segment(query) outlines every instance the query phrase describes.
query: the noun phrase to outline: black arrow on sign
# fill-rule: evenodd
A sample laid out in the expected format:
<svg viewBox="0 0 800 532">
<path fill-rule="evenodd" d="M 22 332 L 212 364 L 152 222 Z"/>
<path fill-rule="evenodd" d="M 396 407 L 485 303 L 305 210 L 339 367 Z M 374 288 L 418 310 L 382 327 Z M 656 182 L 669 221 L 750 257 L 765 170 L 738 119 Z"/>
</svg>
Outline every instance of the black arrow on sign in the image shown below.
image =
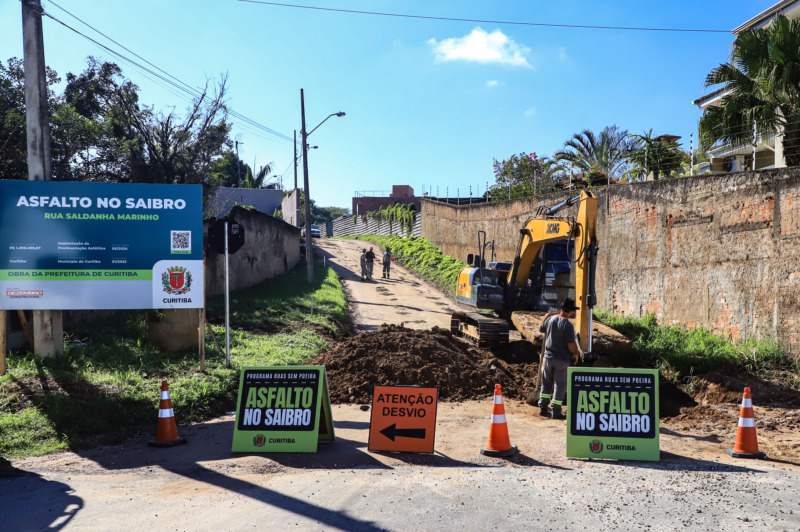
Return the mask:
<svg viewBox="0 0 800 532">
<path fill-rule="evenodd" d="M 385 436 L 394 442 L 396 437 L 404 437 L 422 439 L 426 437 L 426 428 L 416 429 L 397 429 L 395 424 L 392 425 L 380 431 Z"/>
</svg>

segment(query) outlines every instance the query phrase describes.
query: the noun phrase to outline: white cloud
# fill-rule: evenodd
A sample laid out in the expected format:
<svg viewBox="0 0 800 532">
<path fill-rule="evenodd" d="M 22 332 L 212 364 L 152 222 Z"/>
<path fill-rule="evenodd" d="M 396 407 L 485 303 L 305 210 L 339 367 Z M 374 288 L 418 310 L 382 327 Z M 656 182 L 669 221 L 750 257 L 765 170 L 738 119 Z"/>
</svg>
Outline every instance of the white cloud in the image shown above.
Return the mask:
<svg viewBox="0 0 800 532">
<path fill-rule="evenodd" d="M 524 115 L 527 116 L 533 116 L 536 112 L 537 111 L 536 107 L 530 107 L 524 111 Z"/>
<path fill-rule="evenodd" d="M 497 80 L 489 80 L 485 83 L 488 88 L 492 88 L 496 87 L 501 83 Z"/>
<path fill-rule="evenodd" d="M 428 44 L 434 48 L 436 61 L 466 61 L 484 63 L 495 63 L 518 67 L 532 68 L 526 57 L 532 51 L 528 48 L 518 44 L 498 29 L 489 34 L 478 26 L 469 34 L 460 38 L 449 38 L 438 42 L 434 39 L 429 39 Z"/>
</svg>

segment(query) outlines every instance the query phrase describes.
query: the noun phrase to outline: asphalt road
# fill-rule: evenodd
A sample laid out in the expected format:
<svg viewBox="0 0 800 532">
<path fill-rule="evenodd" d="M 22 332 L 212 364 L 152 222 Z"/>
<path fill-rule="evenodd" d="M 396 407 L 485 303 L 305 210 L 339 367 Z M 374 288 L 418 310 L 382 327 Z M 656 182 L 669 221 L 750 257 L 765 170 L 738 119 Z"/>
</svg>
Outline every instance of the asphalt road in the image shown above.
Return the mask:
<svg viewBox="0 0 800 532">
<path fill-rule="evenodd" d="M 662 459 L 658 462 L 621 462 L 564 458 L 564 422 L 538 418 L 526 404 L 509 404 L 509 430 L 521 453 L 509 459 L 491 458 L 479 454 L 488 433 L 488 404 L 440 404 L 435 454 L 371 453 L 366 448 L 370 413 L 350 405 L 333 406 L 337 441 L 319 446 L 317 454 L 245 455 L 231 453 L 232 416 L 180 429 L 188 444 L 166 449 L 147 447 L 145 435 L 123 445 L 16 461 L 0 480 L 0 507 L 3 530 L 284 530 L 643 530 L 800 530 L 800 470 L 793 464 L 732 459 L 723 453 L 713 460 L 673 453 L 669 449 L 682 449 L 686 435 L 662 433 Z"/>
</svg>

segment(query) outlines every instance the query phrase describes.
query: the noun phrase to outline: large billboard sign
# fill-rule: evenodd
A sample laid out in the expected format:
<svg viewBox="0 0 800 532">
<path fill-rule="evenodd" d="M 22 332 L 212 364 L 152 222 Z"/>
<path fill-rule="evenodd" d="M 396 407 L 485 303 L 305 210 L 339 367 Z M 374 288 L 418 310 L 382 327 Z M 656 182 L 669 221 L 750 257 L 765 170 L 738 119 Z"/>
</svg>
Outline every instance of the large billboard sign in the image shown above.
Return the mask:
<svg viewBox="0 0 800 532">
<path fill-rule="evenodd" d="M 8 180 L 0 182 L 0 309 L 39 310 L 172 308 L 203 308 L 204 302 L 202 187 L 198 185 L 160 185 Z"/>
<path fill-rule="evenodd" d="M 594 368 L 572 367 L 568 371 L 568 384 L 567 457 L 574 457 L 656 461 L 660 459 L 659 443 L 659 405 L 658 370 L 610 368 Z"/>
</svg>

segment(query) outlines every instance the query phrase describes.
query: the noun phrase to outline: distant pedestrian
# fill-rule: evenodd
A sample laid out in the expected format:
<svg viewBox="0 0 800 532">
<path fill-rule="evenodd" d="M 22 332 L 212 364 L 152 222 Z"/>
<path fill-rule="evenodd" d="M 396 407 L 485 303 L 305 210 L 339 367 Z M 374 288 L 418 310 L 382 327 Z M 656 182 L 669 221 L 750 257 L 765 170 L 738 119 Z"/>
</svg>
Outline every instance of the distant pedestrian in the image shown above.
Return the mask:
<svg viewBox="0 0 800 532">
<path fill-rule="evenodd" d="M 385 252 L 383 256 L 383 278 L 390 278 L 390 267 L 392 259 L 392 255 L 391 248 L 387 246 Z"/>
<path fill-rule="evenodd" d="M 367 272 L 367 278 L 371 280 L 372 278 L 375 255 L 373 251 L 373 247 L 370 247 L 368 253 L 367 251 L 365 255 Z"/>
<path fill-rule="evenodd" d="M 548 416 L 548 405 L 552 402 L 552 419 L 566 419 L 561 410 L 567 390 L 567 371 L 570 361 L 577 363 L 580 353 L 577 346 L 574 328 L 569 319 L 574 316 L 578 308 L 572 298 L 565 298 L 557 315 L 547 312 L 539 328 L 540 332 L 545 333 L 545 352 L 540 375 L 542 384 L 539 401 L 540 415 Z"/>
<path fill-rule="evenodd" d="M 366 280 L 368 274 L 366 258 L 367 249 L 363 247 L 362 252 L 360 259 L 361 273 L 361 279 L 362 281 Z"/>
</svg>

